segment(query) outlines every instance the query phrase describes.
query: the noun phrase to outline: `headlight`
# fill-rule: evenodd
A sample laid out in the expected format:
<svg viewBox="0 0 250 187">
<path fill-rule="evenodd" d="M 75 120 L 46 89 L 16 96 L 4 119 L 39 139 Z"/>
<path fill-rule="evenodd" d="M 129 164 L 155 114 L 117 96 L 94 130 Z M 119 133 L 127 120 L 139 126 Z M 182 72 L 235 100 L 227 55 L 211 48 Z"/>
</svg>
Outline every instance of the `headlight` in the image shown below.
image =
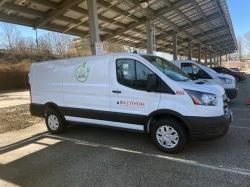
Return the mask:
<svg viewBox="0 0 250 187">
<path fill-rule="evenodd" d="M 214 106 L 217 104 L 217 100 L 216 95 L 209 93 L 201 92 L 190 90 L 185 90 L 192 99 L 195 105 L 199 105 Z"/>
<path fill-rule="evenodd" d="M 233 82 L 233 80 L 228 78 L 220 77 L 219 76 L 220 81 L 224 84 L 232 84 Z"/>
</svg>

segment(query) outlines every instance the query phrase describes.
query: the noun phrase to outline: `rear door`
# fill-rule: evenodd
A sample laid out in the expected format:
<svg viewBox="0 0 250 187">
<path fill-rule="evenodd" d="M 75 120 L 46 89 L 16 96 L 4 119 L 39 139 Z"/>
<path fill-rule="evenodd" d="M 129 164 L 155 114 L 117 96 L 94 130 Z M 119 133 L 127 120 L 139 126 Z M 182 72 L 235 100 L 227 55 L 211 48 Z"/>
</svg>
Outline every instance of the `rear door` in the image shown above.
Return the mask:
<svg viewBox="0 0 250 187">
<path fill-rule="evenodd" d="M 158 109 L 159 104 L 160 100 L 160 93 L 154 92 L 146 92 L 147 78 L 149 74 L 155 73 L 147 67 L 144 63 L 131 57 L 125 56 L 116 56 L 112 58 L 111 69 L 112 74 L 111 77 L 111 111 L 119 115 L 121 120 L 123 118 L 125 123 L 132 123 L 141 124 L 146 115 L 147 115 L 153 111 Z"/>
</svg>

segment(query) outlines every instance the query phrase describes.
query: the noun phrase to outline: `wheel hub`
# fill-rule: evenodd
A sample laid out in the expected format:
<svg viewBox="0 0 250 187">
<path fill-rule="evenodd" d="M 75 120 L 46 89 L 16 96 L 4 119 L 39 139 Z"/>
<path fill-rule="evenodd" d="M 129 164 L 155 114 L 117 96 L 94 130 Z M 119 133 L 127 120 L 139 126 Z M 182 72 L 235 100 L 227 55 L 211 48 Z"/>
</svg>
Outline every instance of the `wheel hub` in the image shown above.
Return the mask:
<svg viewBox="0 0 250 187">
<path fill-rule="evenodd" d="M 156 132 L 156 136 L 158 143 L 162 146 L 166 148 L 173 148 L 178 145 L 179 140 L 179 136 L 177 132 L 173 127 L 166 125 L 159 127 Z"/>
<path fill-rule="evenodd" d="M 48 126 L 53 130 L 57 130 L 59 127 L 59 121 L 57 117 L 58 116 L 56 116 L 52 114 L 48 116 Z"/>
</svg>

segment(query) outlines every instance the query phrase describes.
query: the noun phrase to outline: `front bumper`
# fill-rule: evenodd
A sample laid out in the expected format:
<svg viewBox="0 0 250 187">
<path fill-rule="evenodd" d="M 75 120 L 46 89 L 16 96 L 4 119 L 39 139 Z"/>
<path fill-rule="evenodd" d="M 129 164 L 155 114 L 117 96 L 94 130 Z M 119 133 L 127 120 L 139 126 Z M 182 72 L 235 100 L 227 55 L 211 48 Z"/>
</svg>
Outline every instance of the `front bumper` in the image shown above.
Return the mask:
<svg viewBox="0 0 250 187">
<path fill-rule="evenodd" d="M 233 99 L 237 97 L 238 93 L 238 88 L 235 88 L 231 89 L 225 89 L 226 94 L 229 99 Z"/>
<path fill-rule="evenodd" d="M 232 113 L 233 112 L 229 111 L 225 115 L 216 117 L 188 117 L 188 126 L 190 134 L 190 138 L 193 139 L 208 139 L 217 138 L 225 135 L 226 134 L 233 119 Z"/>
</svg>

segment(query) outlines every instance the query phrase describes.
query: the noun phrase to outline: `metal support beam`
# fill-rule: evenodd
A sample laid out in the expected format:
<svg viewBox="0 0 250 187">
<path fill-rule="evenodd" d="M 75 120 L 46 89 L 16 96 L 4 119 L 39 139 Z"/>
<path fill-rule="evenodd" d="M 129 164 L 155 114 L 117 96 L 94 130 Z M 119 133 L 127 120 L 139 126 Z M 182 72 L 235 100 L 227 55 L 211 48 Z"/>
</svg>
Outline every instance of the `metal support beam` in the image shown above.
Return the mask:
<svg viewBox="0 0 250 187">
<path fill-rule="evenodd" d="M 45 25 L 57 17 L 62 15 L 63 13 L 67 11 L 67 9 L 68 9 L 73 6 L 80 3 L 82 1 L 80 0 L 66 0 L 64 1 L 58 5 L 57 9 L 51 10 L 47 12 L 47 16 L 38 21 L 38 22 L 35 26 L 35 28 L 41 27 Z"/>
<path fill-rule="evenodd" d="M 6 2 L 8 1 L 6 0 L 0 0 L 0 7 Z"/>
<path fill-rule="evenodd" d="M 155 49 L 155 28 L 154 21 L 153 19 L 148 17 L 146 22 L 146 26 L 147 42 L 147 53 L 149 54 L 153 54 L 153 53 Z"/>
<path fill-rule="evenodd" d="M 213 64 L 212 64 L 214 68 L 216 65 L 216 55 L 214 53 L 213 58 Z"/>
<path fill-rule="evenodd" d="M 98 22 L 97 11 L 96 0 L 87 0 L 88 10 L 89 18 L 90 36 L 90 42 L 92 53 L 92 55 L 96 55 L 96 44 L 100 42 L 100 38 Z"/>
<path fill-rule="evenodd" d="M 192 46 L 192 42 L 191 39 L 188 43 L 188 60 L 191 60 L 192 58 L 192 50 L 193 52 Z"/>
<path fill-rule="evenodd" d="M 38 37 L 38 33 L 36 28 L 35 30 L 36 40 L 35 38 L 36 42 L 36 47 L 37 53 L 39 51 L 38 48 L 39 50 Z"/>
<path fill-rule="evenodd" d="M 205 48 L 205 55 L 204 53 L 205 57 L 204 55 L 205 62 L 205 66 L 207 66 L 207 50 Z"/>
<path fill-rule="evenodd" d="M 212 67 L 212 53 L 210 51 L 210 61 L 209 66 Z"/>
<path fill-rule="evenodd" d="M 198 48 L 198 62 L 201 63 L 201 45 L 199 45 Z"/>
<path fill-rule="evenodd" d="M 178 51 L 177 40 L 177 34 L 175 31 L 173 34 L 173 60 L 177 60 Z"/>
</svg>

